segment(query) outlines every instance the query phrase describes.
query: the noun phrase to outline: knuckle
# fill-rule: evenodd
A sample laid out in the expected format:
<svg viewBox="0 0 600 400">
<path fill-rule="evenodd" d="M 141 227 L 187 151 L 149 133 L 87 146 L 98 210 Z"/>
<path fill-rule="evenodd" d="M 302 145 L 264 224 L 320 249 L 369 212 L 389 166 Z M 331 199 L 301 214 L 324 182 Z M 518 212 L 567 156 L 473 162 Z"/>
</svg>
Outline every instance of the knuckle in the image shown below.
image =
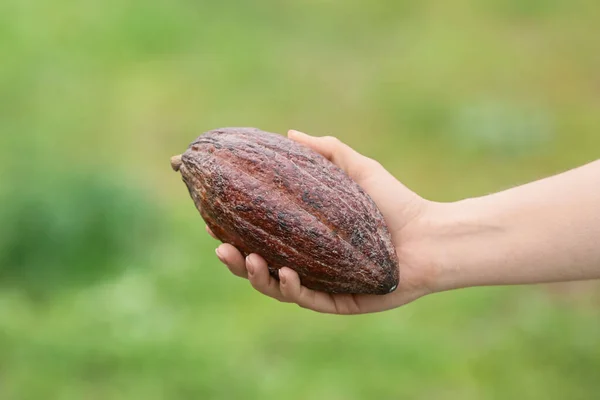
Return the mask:
<svg viewBox="0 0 600 400">
<path fill-rule="evenodd" d="M 295 302 L 294 297 L 290 294 L 292 293 L 287 292 L 282 290 L 281 293 L 283 298 L 288 302 Z"/>
<path fill-rule="evenodd" d="M 331 136 L 326 136 L 322 139 L 329 145 L 333 146 L 337 146 L 342 143 L 341 142 L 337 137 Z"/>
<path fill-rule="evenodd" d="M 230 272 L 235 275 L 240 275 L 241 273 L 238 269 L 232 266 L 233 265 L 226 264 L 227 267 Z"/>
<path fill-rule="evenodd" d="M 257 290 L 262 292 L 262 286 L 259 280 L 256 279 L 256 277 L 249 277 L 249 280 L 253 288 Z"/>
<path fill-rule="evenodd" d="M 234 276 L 238 276 L 239 277 L 243 276 L 243 274 L 241 272 L 231 268 L 229 268 L 229 270 Z"/>
<path fill-rule="evenodd" d="M 372 176 L 379 171 L 380 168 L 383 168 L 379 162 L 373 159 L 367 157 L 363 157 L 365 158 L 358 164 L 359 168 L 353 168 L 351 172 L 352 177 L 357 181 L 361 181 L 366 179 Z"/>
<path fill-rule="evenodd" d="M 383 168 L 383 165 L 378 161 L 374 159 L 370 158 L 368 158 L 368 161 L 371 167 L 374 168 Z"/>
<path fill-rule="evenodd" d="M 246 278 L 248 277 L 246 272 L 244 271 L 232 271 L 234 275 L 235 275 L 241 278 Z"/>
<path fill-rule="evenodd" d="M 262 287 L 256 287 L 255 289 L 260 293 L 263 295 L 273 298 L 275 297 L 274 295 L 264 288 Z"/>
<path fill-rule="evenodd" d="M 364 157 L 363 162 L 365 167 L 366 167 L 370 170 L 378 169 L 383 167 L 380 162 L 374 159 L 369 157 L 363 156 Z"/>
</svg>

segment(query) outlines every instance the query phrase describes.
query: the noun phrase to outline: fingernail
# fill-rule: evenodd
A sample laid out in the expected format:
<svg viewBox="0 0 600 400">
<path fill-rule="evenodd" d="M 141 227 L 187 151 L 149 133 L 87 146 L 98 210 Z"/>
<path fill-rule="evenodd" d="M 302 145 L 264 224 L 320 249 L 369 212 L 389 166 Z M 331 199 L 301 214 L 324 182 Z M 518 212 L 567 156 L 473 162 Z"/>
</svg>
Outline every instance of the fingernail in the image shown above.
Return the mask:
<svg viewBox="0 0 600 400">
<path fill-rule="evenodd" d="M 278 272 L 279 279 L 281 283 L 281 284 L 285 284 L 287 279 L 285 274 L 282 274 L 282 272 L 280 269 Z"/>
<path fill-rule="evenodd" d="M 223 257 L 220 252 L 219 248 L 217 248 L 216 247 L 215 252 L 217 256 L 221 262 L 225 262 L 223 260 Z"/>
<path fill-rule="evenodd" d="M 254 266 L 251 260 L 251 259 L 250 255 L 246 257 L 246 268 L 249 275 L 253 275 L 254 271 Z"/>
</svg>

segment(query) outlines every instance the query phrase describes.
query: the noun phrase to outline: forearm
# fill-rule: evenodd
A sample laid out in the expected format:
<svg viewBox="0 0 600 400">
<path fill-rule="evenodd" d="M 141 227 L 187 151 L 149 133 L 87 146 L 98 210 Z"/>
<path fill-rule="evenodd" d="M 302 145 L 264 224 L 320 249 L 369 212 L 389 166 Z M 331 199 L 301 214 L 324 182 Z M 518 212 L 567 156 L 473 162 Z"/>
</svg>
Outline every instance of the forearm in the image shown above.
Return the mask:
<svg viewBox="0 0 600 400">
<path fill-rule="evenodd" d="M 485 197 L 470 199 L 438 207 L 430 218 L 428 232 L 432 232 L 424 242 L 428 244 L 437 275 L 438 290 L 472 286 L 551 282 L 600 278 L 600 160 L 580 168 L 556 176 Z"/>
</svg>

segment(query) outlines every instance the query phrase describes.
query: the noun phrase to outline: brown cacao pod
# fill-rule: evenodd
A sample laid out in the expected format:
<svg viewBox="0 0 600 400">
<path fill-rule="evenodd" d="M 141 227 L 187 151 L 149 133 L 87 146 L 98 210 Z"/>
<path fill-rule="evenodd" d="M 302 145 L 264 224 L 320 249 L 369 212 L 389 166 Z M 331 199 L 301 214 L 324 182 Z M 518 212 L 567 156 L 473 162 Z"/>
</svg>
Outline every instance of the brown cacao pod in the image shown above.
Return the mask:
<svg viewBox="0 0 600 400">
<path fill-rule="evenodd" d="M 373 201 L 360 186 L 335 165 L 317 152 L 280 135 L 264 132 L 255 128 L 223 128 L 206 132 L 195 140 L 183 154 L 172 159 L 172 167 L 180 172 L 194 202 L 206 224 L 222 242 L 231 243 L 245 255 L 257 252 L 267 261 L 271 275 L 277 278 L 277 269 L 286 266 L 297 272 L 303 285 L 312 289 L 333 293 L 364 294 L 387 294 L 397 287 L 399 278 L 398 259 L 383 217 Z"/>
</svg>

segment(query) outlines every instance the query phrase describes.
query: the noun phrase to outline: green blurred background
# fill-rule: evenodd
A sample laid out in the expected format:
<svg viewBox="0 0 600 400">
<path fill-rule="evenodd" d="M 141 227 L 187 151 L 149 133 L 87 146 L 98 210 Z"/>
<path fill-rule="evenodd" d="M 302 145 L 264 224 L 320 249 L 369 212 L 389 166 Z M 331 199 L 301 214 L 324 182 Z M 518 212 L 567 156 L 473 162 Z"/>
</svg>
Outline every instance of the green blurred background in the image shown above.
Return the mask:
<svg viewBox="0 0 600 400">
<path fill-rule="evenodd" d="M 213 256 L 217 243 L 208 236 L 179 177 L 170 170 L 169 159 L 203 131 L 222 126 L 253 126 L 280 133 L 292 128 L 319 135 L 334 134 L 367 155 L 378 159 L 407 185 L 429 199 L 448 201 L 489 193 L 568 169 L 598 158 L 600 146 L 600 3 L 596 0 L 409 0 L 207 1 L 175 0 L 2 0 L 0 8 L 0 399 L 475 399 L 593 399 L 600 393 L 600 287 L 596 283 L 464 290 L 436 295 L 387 313 L 346 318 L 316 314 L 260 296 L 244 281 L 233 277 Z"/>
</svg>

